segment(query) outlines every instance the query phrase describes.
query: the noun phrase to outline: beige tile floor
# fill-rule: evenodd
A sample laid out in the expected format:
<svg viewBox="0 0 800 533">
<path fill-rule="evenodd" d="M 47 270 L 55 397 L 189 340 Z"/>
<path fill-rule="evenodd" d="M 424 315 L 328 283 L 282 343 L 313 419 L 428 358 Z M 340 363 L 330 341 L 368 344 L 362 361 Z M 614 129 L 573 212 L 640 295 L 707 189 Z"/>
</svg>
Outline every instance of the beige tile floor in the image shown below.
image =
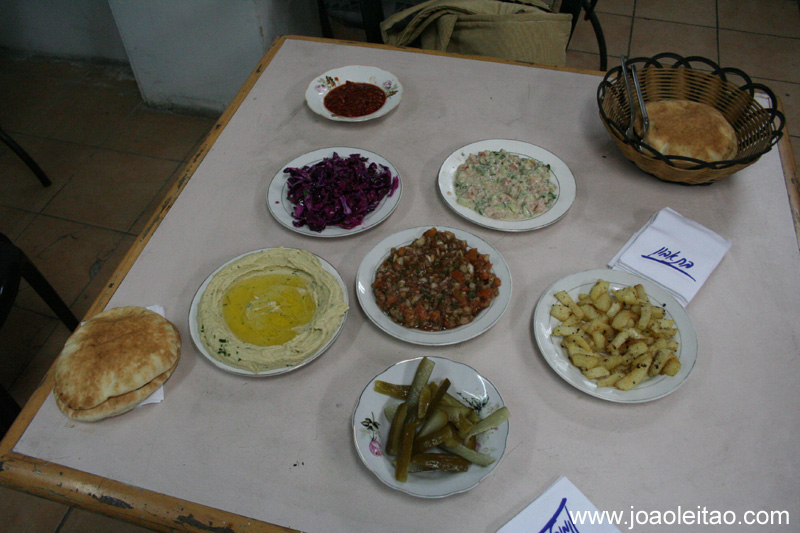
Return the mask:
<svg viewBox="0 0 800 533">
<path fill-rule="evenodd" d="M 214 123 L 216 117 L 169 114 L 148 108 L 142 101 L 130 69 L 123 67 L 21 57 L 10 52 L 0 53 L 0 124 L 38 161 L 54 182 L 45 189 L 5 145 L 0 145 L 0 229 L 23 247 L 79 317 L 84 315 L 173 180 Z M 790 126 L 800 132 L 800 12 L 797 0 L 599 0 L 597 9 L 607 40 L 611 66 L 619 64 L 619 55 L 646 56 L 665 51 L 708 57 L 724 66 L 738 67 L 772 88 L 783 101 Z M 23 403 L 40 382 L 69 333 L 28 287 L 23 286 L 14 309 L 0 332 L 0 381 Z M 8 532 L 143 531 L 140 527 L 0 487 L 0 520 Z M 579 23 L 568 50 L 569 66 L 598 69 L 597 44 L 588 22 Z M 792 138 L 796 159 L 800 139 Z"/>
</svg>

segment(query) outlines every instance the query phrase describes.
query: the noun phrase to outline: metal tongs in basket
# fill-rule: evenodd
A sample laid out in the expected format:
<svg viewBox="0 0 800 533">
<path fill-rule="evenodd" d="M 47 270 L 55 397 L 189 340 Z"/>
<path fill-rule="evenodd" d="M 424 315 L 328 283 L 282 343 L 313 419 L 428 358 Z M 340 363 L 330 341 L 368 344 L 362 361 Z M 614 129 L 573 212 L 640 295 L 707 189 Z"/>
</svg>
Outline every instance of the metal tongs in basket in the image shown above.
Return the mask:
<svg viewBox="0 0 800 533">
<path fill-rule="evenodd" d="M 625 55 L 621 56 L 622 76 L 626 89 L 629 106 L 630 114 L 628 127 L 625 133 L 626 137 L 629 141 L 634 141 L 637 136 L 639 141 L 645 137 L 649 128 L 649 120 L 645 105 L 637 72 L 635 65 L 630 65 L 630 71 L 636 93 L 639 110 L 642 121 L 642 129 L 641 133 L 635 131 L 635 108 L 628 78 L 628 68 Z"/>
</svg>

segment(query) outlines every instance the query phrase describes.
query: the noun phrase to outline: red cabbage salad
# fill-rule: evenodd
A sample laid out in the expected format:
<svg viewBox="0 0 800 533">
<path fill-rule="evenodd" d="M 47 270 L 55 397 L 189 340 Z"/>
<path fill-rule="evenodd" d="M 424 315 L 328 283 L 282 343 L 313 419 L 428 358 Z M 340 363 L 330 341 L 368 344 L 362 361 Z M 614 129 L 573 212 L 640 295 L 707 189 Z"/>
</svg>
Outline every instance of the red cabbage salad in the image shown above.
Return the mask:
<svg viewBox="0 0 800 533">
<path fill-rule="evenodd" d="M 374 163 L 367 165 L 368 159 L 358 154 L 352 154 L 344 159 L 334 152 L 332 157 L 327 157 L 317 163 L 299 168 L 286 168 L 283 172 L 289 174 L 287 181 L 289 200 L 295 205 L 292 214 L 294 227 L 306 225 L 313 231 L 321 232 L 328 226 L 336 226 L 346 229 L 353 228 L 361 224 L 365 217 L 377 208 L 384 198 L 392 195 L 399 185 L 399 176 L 393 176 L 388 167 Z"/>
</svg>

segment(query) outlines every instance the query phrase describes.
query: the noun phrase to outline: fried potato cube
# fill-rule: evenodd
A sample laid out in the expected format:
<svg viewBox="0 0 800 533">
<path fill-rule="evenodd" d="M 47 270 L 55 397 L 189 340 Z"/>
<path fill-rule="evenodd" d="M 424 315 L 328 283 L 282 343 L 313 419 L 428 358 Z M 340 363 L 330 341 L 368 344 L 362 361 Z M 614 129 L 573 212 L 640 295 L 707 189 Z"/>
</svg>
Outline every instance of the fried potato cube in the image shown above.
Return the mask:
<svg viewBox="0 0 800 533">
<path fill-rule="evenodd" d="M 584 352 L 576 352 L 570 355 L 570 359 L 574 365 L 584 370 L 595 368 L 600 363 L 600 358 L 592 354 Z"/>
<path fill-rule="evenodd" d="M 633 360 L 635 356 L 627 354 L 623 355 L 618 354 L 616 355 L 611 355 L 601 358 L 600 365 L 601 365 L 609 370 L 613 370 L 621 366 L 628 366 Z"/>
<path fill-rule="evenodd" d="M 622 308 L 622 304 L 618 301 L 613 301 L 613 302 L 610 307 L 606 312 L 606 315 L 613 319 L 619 312 Z"/>
<path fill-rule="evenodd" d="M 583 312 L 577 304 L 569 295 L 566 291 L 557 291 L 554 295 L 559 302 L 563 305 L 567 306 L 578 319 L 583 319 Z"/>
<path fill-rule="evenodd" d="M 598 317 L 599 313 L 593 304 L 584 304 L 579 306 L 584 313 L 584 320 L 592 320 Z"/>
<path fill-rule="evenodd" d="M 592 353 L 593 351 L 587 340 L 580 335 L 570 335 L 566 337 L 562 340 L 562 346 L 566 349 L 568 353 L 572 353 L 578 351 L 583 351 L 588 353 Z"/>
<path fill-rule="evenodd" d="M 625 287 L 612 292 L 616 299 L 624 304 L 629 305 L 634 305 L 637 301 L 637 295 L 635 289 L 632 287 Z"/>
<path fill-rule="evenodd" d="M 607 281 L 599 279 L 591 289 L 589 294 L 592 301 L 596 301 L 602 296 L 608 294 L 610 283 Z"/>
<path fill-rule="evenodd" d="M 603 313 L 607 314 L 614 302 L 609 293 L 606 292 L 598 297 L 597 299 L 593 300 L 593 304 L 597 310 Z"/>
<path fill-rule="evenodd" d="M 584 323 L 581 327 L 582 331 L 590 335 L 596 331 L 605 331 L 608 324 L 609 317 L 603 315 L 598 315 L 588 322 Z"/>
<path fill-rule="evenodd" d="M 656 353 L 655 357 L 653 358 L 653 362 L 647 374 L 652 377 L 661 374 L 661 373 L 667 362 L 675 356 L 674 352 L 666 349 L 659 349 Z"/>
<path fill-rule="evenodd" d="M 604 378 L 610 375 L 609 370 L 602 366 L 598 365 L 590 369 L 583 370 L 583 374 L 586 378 L 594 380 Z"/>
<path fill-rule="evenodd" d="M 570 315 L 566 320 L 562 321 L 561 325 L 566 327 L 579 326 L 580 326 L 582 320 L 578 318 L 574 315 L 570 314 Z"/>
<path fill-rule="evenodd" d="M 649 298 L 646 293 L 644 286 L 640 284 L 636 284 L 633 288 L 636 294 L 637 299 L 641 302 L 649 304 Z"/>
<path fill-rule="evenodd" d="M 632 334 L 632 333 L 636 331 L 632 328 L 628 328 L 618 332 L 613 339 L 610 344 L 615 348 L 619 349 L 628 341 Z"/>
<path fill-rule="evenodd" d="M 680 361 L 677 357 L 673 357 L 667 362 L 662 370 L 662 374 L 670 376 L 674 376 L 680 371 L 681 365 Z"/>
<path fill-rule="evenodd" d="M 674 337 L 677 333 L 678 332 L 677 328 L 669 328 L 667 329 L 662 329 L 660 333 L 663 337 L 670 339 Z"/>
<path fill-rule="evenodd" d="M 639 384 L 647 376 L 649 368 L 652 363 L 652 356 L 648 354 L 644 354 L 635 360 L 632 366 L 632 370 L 625 376 L 616 382 L 615 385 L 619 390 L 630 390 Z"/>
<path fill-rule="evenodd" d="M 669 349 L 667 346 L 667 340 L 663 338 L 656 338 L 650 346 L 651 352 L 656 352 L 663 349 Z"/>
<path fill-rule="evenodd" d="M 629 346 L 625 354 L 627 355 L 629 354 L 634 357 L 637 357 L 642 355 L 648 353 L 649 349 L 648 345 L 642 341 L 637 341 Z"/>
<path fill-rule="evenodd" d="M 617 369 L 612 372 L 607 376 L 598 380 L 596 384 L 599 387 L 606 387 L 613 386 L 621 379 L 626 376 L 628 372 L 626 367 L 625 368 Z"/>
<path fill-rule="evenodd" d="M 565 336 L 576 335 L 581 333 L 580 327 L 576 326 L 567 326 L 561 325 L 554 328 L 552 334 L 555 336 Z"/>
<path fill-rule="evenodd" d="M 674 352 L 677 352 L 679 347 L 679 343 L 677 341 L 671 340 L 667 341 L 666 348 Z"/>
<path fill-rule="evenodd" d="M 551 308 L 550 315 L 562 322 L 566 320 L 570 317 L 571 313 L 569 307 L 561 304 L 554 304 Z"/>
<path fill-rule="evenodd" d="M 640 314 L 639 319 L 637 323 L 637 327 L 641 330 L 645 330 L 650 322 L 652 315 L 652 305 L 646 302 L 640 305 Z"/>
<path fill-rule="evenodd" d="M 605 350 L 607 339 L 605 335 L 602 331 L 596 330 L 591 333 L 592 343 L 596 351 L 601 351 Z"/>
<path fill-rule="evenodd" d="M 634 327 L 638 320 L 638 316 L 630 310 L 625 309 L 616 314 L 612 320 L 611 325 L 615 330 L 620 331 Z"/>
</svg>

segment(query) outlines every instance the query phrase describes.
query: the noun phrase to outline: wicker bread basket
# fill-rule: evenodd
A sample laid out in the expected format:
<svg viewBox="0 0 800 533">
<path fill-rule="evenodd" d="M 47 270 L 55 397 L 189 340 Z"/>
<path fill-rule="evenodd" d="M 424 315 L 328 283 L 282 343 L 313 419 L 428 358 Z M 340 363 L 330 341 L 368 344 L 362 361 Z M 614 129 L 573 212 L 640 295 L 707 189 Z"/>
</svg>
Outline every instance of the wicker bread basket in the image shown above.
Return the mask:
<svg viewBox="0 0 800 533">
<path fill-rule="evenodd" d="M 694 185 L 711 183 L 729 176 L 753 163 L 776 144 L 781 137 L 785 121 L 773 92 L 765 86 L 755 83 L 743 72 L 737 69 L 720 67 L 708 59 L 697 57 L 684 57 L 666 53 L 649 58 L 628 59 L 627 64 L 636 66 L 641 83 L 642 97 L 645 102 L 672 99 L 684 99 L 707 104 L 719 110 L 733 127 L 737 135 L 738 151 L 733 160 L 710 162 L 679 156 L 665 156 L 639 139 L 635 134 L 631 139 L 626 137 L 631 111 L 620 66 L 608 70 L 598 89 L 597 97 L 600 115 L 603 123 L 625 157 L 633 162 L 642 170 L 663 180 Z M 765 108 L 754 97 L 757 91 L 770 101 Z M 633 94 L 635 110 L 639 106 L 635 92 Z"/>
</svg>

